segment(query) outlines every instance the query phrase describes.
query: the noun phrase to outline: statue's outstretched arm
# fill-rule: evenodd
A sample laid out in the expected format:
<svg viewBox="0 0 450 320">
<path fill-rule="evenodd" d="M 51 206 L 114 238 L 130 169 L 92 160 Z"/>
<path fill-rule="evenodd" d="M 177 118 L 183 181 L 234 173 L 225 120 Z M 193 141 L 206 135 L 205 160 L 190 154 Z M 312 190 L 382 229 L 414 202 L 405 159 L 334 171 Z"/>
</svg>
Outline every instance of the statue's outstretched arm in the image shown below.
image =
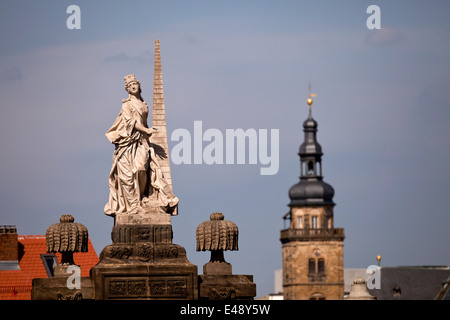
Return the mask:
<svg viewBox="0 0 450 320">
<path fill-rule="evenodd" d="M 155 128 L 147 128 L 139 123 L 137 121 L 135 124 L 135 129 L 144 134 L 148 134 L 146 135 L 150 136 L 158 130 Z"/>
</svg>

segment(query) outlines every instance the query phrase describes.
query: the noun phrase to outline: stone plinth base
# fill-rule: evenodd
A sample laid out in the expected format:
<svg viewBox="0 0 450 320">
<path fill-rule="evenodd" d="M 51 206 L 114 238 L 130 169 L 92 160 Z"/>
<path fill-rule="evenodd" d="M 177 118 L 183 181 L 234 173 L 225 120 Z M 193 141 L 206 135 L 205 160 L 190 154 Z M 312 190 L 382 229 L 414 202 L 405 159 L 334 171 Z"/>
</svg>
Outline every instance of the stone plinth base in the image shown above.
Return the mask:
<svg viewBox="0 0 450 320">
<path fill-rule="evenodd" d="M 188 261 L 185 250 L 182 246 L 172 243 L 172 228 L 170 224 L 157 224 L 153 225 L 139 224 L 121 224 L 114 227 L 112 233 L 113 244 L 105 247 L 100 255 L 100 262 L 90 270 L 94 284 L 96 300 L 121 299 L 146 299 L 150 300 L 179 299 L 194 300 L 198 299 L 198 279 L 197 266 Z"/>
<path fill-rule="evenodd" d="M 194 300 L 198 299 L 197 274 L 197 267 L 192 264 L 143 263 L 139 264 L 127 263 L 122 264 L 100 264 L 91 269 L 91 275 L 93 279 L 95 288 L 95 300 L 125 299 L 139 299 L 156 300 L 177 299 Z"/>
<path fill-rule="evenodd" d="M 94 288 L 93 284 L 92 279 L 85 277 L 80 277 L 80 289 L 69 289 L 67 283 L 68 277 L 54 277 L 50 278 L 36 278 L 32 280 L 32 285 L 31 300 L 85 300 L 94 298 Z"/>
<path fill-rule="evenodd" d="M 224 275 L 213 274 L 209 275 L 199 275 L 199 299 L 202 300 L 252 300 L 256 295 L 256 285 L 253 281 L 253 275 L 230 275 L 232 274 Z"/>
<path fill-rule="evenodd" d="M 155 212 L 142 212 L 138 213 L 121 214 L 116 216 L 115 219 L 115 225 L 136 224 L 154 225 L 169 224 L 171 223 L 171 215 L 167 213 Z"/>
<path fill-rule="evenodd" d="M 113 229 L 111 234 L 112 240 L 114 244 L 124 244 L 147 243 L 167 243 L 171 244 L 173 236 L 172 227 L 170 224 L 158 224 L 154 225 L 142 224 L 127 224 L 123 225 L 116 225 Z"/>
<path fill-rule="evenodd" d="M 220 262 L 218 261 L 214 261 L 216 262 L 212 262 L 206 263 L 203 267 L 203 272 L 206 276 L 208 274 L 215 275 L 231 275 L 232 273 L 232 266 L 231 264 L 224 261 Z"/>
</svg>

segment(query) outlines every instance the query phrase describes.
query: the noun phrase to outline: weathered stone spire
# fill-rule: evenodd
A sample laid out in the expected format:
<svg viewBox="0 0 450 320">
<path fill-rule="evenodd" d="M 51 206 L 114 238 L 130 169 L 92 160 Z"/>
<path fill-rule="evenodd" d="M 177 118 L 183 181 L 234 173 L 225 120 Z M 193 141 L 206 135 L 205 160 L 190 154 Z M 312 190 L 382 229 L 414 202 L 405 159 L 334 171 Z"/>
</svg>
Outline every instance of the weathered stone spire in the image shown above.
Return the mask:
<svg viewBox="0 0 450 320">
<path fill-rule="evenodd" d="M 157 159 L 159 163 L 165 179 L 172 190 L 171 170 L 170 170 L 169 153 L 167 135 L 166 120 L 164 99 L 163 86 L 161 61 L 159 40 L 155 40 L 155 50 L 154 73 L 153 98 L 152 127 L 157 129 L 158 131 L 151 136 L 151 141 L 154 145 L 155 152 L 157 155 Z"/>
</svg>

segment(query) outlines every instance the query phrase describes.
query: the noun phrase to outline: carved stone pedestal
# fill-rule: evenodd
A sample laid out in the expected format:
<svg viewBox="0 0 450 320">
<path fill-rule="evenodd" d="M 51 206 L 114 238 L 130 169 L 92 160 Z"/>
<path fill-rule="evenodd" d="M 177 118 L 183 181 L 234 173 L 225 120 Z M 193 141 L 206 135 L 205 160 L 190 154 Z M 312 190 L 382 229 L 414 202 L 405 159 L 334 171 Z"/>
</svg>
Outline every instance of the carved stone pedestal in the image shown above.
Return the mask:
<svg viewBox="0 0 450 320">
<path fill-rule="evenodd" d="M 94 283 L 96 300 L 117 299 L 146 299 L 150 300 L 167 299 L 185 299 L 194 300 L 198 299 L 198 291 L 197 266 L 188 261 L 185 250 L 182 246 L 172 243 L 172 226 L 168 224 L 157 224 L 153 225 L 143 224 L 124 224 L 114 226 L 112 233 L 113 244 L 104 248 L 100 256 L 100 262 L 90 270 Z"/>
<path fill-rule="evenodd" d="M 204 265 L 203 268 L 203 273 L 212 275 L 210 274 L 218 275 L 225 274 L 229 275 L 232 274 L 232 266 L 231 264 L 226 262 L 227 261 L 220 262 L 218 261 L 214 262 L 210 262 Z"/>
<path fill-rule="evenodd" d="M 211 275 L 206 274 L 202 275 L 199 275 L 199 300 L 252 300 L 256 295 L 256 285 L 253 281 L 253 275 L 235 275 L 229 274 L 227 275 L 223 274 L 219 275 L 215 274 Z"/>
<path fill-rule="evenodd" d="M 210 215 L 210 220 L 200 223 L 196 230 L 197 246 L 197 251 L 211 251 L 211 256 L 210 261 L 203 266 L 203 275 L 199 275 L 199 300 L 226 300 L 253 299 L 256 295 L 256 285 L 253 281 L 253 275 L 232 275 L 232 265 L 224 260 L 224 250 L 238 250 L 238 229 L 235 223 L 224 219 L 224 215 L 220 212 L 215 212 Z"/>
<path fill-rule="evenodd" d="M 32 285 L 31 300 L 84 300 L 93 299 L 94 292 L 93 283 L 91 279 L 87 277 L 81 277 L 78 284 L 79 288 L 73 287 L 73 281 L 68 277 L 72 275 L 72 272 L 67 272 L 68 266 L 59 265 L 54 268 L 54 277 L 44 278 L 34 278 L 32 281 Z M 71 286 L 67 285 L 70 281 Z"/>
<path fill-rule="evenodd" d="M 221 255 L 222 259 L 215 260 L 213 254 L 211 261 L 207 263 L 203 266 L 203 275 L 199 275 L 199 300 L 246 300 L 253 299 L 256 295 L 256 285 L 253 281 L 253 275 L 232 275 L 232 265 L 223 260 L 223 252 Z"/>
</svg>

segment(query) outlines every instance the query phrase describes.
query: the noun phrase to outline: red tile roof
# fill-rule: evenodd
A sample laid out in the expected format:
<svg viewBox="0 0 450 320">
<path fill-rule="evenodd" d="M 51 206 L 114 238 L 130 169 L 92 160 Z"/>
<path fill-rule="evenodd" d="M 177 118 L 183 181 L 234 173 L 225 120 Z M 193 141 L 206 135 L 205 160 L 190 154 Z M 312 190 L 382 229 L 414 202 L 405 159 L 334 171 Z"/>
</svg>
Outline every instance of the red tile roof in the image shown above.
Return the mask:
<svg viewBox="0 0 450 320">
<path fill-rule="evenodd" d="M 32 279 L 37 278 L 46 278 L 48 277 L 40 255 L 47 253 L 46 240 L 45 235 L 18 235 L 18 241 L 23 247 L 23 256 L 19 258 L 19 264 L 20 270 L 16 270 L 0 271 L 0 300 L 31 300 Z M 88 247 L 88 252 L 78 252 L 73 254 L 75 263 L 81 267 L 81 277 L 88 277 L 91 268 L 98 263 L 99 259 L 89 238 Z M 59 263 L 61 260 L 61 253 L 55 253 Z"/>
</svg>

